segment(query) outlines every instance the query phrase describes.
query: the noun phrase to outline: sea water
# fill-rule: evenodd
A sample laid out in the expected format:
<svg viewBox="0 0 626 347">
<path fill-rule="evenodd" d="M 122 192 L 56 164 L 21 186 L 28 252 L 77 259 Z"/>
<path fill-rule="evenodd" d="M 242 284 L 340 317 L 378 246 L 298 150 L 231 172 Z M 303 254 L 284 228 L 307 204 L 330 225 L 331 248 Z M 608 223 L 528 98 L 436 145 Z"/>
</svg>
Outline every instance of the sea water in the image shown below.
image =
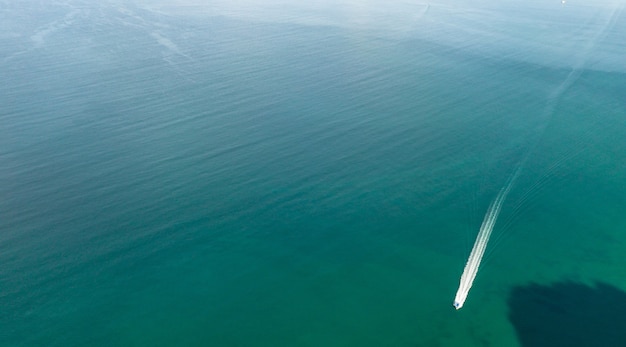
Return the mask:
<svg viewBox="0 0 626 347">
<path fill-rule="evenodd" d="M 537 321 L 546 327 L 559 324 L 549 313 L 575 309 L 581 286 L 610 295 L 626 290 L 623 255 L 626 250 L 626 64 L 624 2 L 497 1 L 322 1 L 304 4 L 294 1 L 73 1 L 0 1 L 0 346 L 527 346 L 533 341 L 524 324 Z M 488 205 L 521 162 L 520 174 L 503 205 L 480 271 L 463 310 L 455 311 L 451 304 L 464 265 Z M 584 315 L 608 321 L 617 318 L 590 305 Z M 603 337 L 603 324 L 574 331 Z M 535 297 L 536 311 L 522 311 Z"/>
</svg>

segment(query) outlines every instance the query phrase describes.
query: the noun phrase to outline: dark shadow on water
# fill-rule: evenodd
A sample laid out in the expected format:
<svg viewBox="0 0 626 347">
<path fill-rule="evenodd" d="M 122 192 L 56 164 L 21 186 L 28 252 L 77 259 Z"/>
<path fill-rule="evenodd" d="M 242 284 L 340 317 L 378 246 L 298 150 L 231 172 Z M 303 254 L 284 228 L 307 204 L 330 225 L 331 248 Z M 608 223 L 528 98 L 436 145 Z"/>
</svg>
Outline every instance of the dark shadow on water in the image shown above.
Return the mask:
<svg viewBox="0 0 626 347">
<path fill-rule="evenodd" d="M 608 284 L 602 283 L 597 283 L 593 286 L 572 282 L 559 282 L 549 286 L 534 284 L 515 287 L 511 292 L 508 300 L 509 312 L 509 318 L 515 329 L 522 347 L 534 347 L 575 346 L 622 347 L 626 346 L 626 292 Z"/>
</svg>

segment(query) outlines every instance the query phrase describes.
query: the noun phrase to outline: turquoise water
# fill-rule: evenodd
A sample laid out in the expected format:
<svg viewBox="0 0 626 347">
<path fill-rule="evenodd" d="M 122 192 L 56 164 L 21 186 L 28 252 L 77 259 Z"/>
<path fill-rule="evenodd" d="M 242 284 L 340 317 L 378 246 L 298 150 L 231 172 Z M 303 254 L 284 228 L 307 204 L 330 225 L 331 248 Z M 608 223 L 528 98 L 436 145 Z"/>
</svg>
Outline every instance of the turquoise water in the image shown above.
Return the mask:
<svg viewBox="0 0 626 347">
<path fill-rule="evenodd" d="M 572 341 L 610 346 L 624 336 L 601 342 L 607 331 L 625 331 L 619 323 L 624 305 L 594 304 L 594 300 L 626 298 L 623 259 L 626 248 L 626 83 L 624 2 L 481 2 L 443 1 L 435 3 L 326 2 L 304 5 L 284 1 L 190 2 L 173 5 L 157 2 L 0 2 L 0 319 L 0 346 L 17 346 L 537 346 L 542 336 L 533 335 L 529 324 L 541 321 L 541 334 L 562 333 L 557 316 L 574 309 L 573 317 L 598 317 Z M 463 309 L 456 312 L 451 305 L 463 267 L 488 205 L 517 168 L 521 172 L 504 204 L 479 274 Z"/>
</svg>

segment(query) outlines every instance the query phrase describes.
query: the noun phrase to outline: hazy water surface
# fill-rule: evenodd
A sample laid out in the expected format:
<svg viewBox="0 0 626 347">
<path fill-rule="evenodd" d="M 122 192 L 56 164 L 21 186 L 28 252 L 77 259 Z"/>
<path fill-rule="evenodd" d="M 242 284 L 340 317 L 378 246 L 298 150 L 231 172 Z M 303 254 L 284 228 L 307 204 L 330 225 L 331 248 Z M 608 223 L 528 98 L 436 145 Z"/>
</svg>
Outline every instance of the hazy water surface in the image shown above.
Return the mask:
<svg viewBox="0 0 626 347">
<path fill-rule="evenodd" d="M 442 1 L 435 3 L 322 1 L 310 6 L 287 1 L 189 1 L 175 5 L 157 1 L 66 2 L 0 2 L 0 239 L 0 346 L 171 346 L 537 346 L 526 324 L 537 321 L 550 328 L 559 312 L 576 309 L 576 299 L 623 298 L 626 287 L 623 259 L 626 249 L 626 64 L 624 2 L 496 2 Z M 455 311 L 451 305 L 462 270 L 487 207 L 515 169 L 522 165 L 520 175 L 502 208 L 484 262 L 463 310 Z M 618 313 L 589 301 L 573 317 L 602 317 L 584 336 L 573 339 L 583 345 L 619 325 Z"/>
</svg>

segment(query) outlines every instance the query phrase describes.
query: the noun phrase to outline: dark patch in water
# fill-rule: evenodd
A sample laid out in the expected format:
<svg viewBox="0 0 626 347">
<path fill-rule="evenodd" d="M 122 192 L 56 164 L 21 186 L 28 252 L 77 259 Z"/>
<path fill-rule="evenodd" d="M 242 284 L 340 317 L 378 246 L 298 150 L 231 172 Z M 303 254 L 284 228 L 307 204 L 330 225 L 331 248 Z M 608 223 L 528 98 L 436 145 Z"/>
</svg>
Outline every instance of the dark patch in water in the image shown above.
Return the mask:
<svg viewBox="0 0 626 347">
<path fill-rule="evenodd" d="M 508 299 L 509 313 L 509 318 L 515 329 L 521 345 L 525 347 L 562 346 L 601 346 L 605 347 L 616 346 L 626 346 L 626 292 L 606 283 L 597 283 L 593 286 L 572 282 L 559 282 L 552 285 L 545 285 L 533 284 L 513 288 Z"/>
</svg>

